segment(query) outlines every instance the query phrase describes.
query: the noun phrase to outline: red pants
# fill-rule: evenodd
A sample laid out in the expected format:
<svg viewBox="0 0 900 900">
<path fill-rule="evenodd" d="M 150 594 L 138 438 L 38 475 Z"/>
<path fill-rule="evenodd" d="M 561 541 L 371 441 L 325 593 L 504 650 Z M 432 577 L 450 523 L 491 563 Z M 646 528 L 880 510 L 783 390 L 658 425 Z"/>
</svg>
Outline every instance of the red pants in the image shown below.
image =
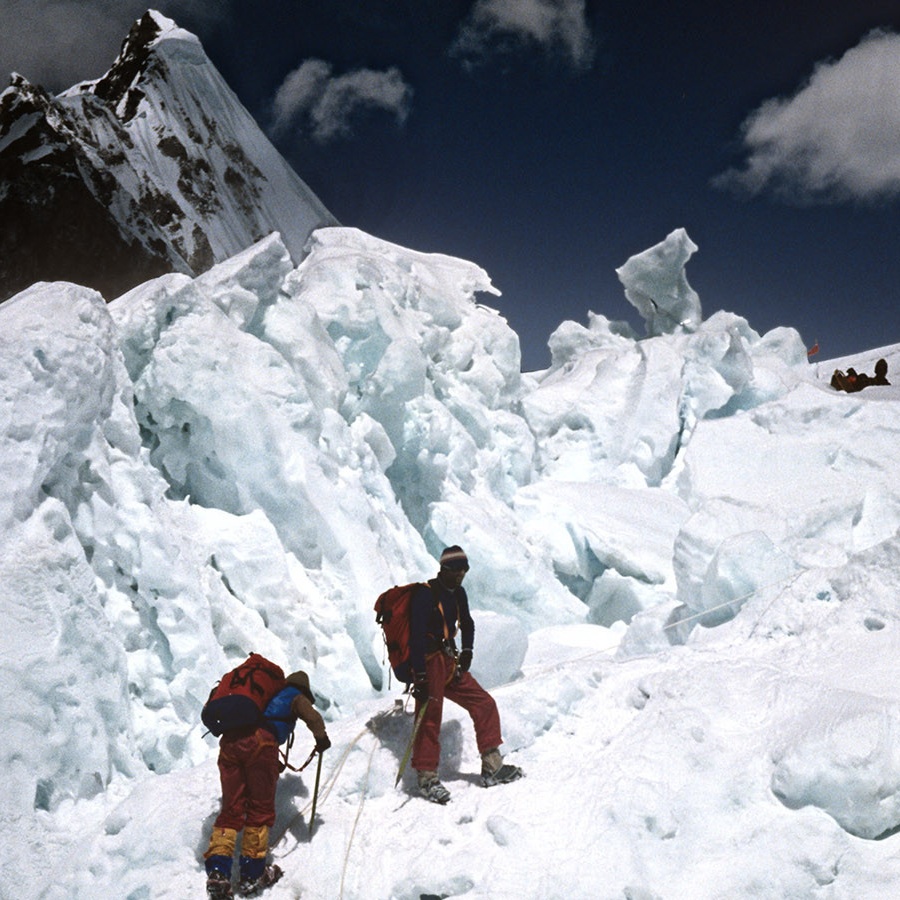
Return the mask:
<svg viewBox="0 0 900 900">
<path fill-rule="evenodd" d="M 442 653 L 436 653 L 425 662 L 429 689 L 429 702 L 413 749 L 412 768 L 422 771 L 437 771 L 440 758 L 440 732 L 442 717 L 443 701 L 445 697 L 465 709 L 472 718 L 479 752 L 483 753 L 499 746 L 502 742 L 499 715 L 495 701 L 468 672 L 446 683 L 454 667 L 453 659 Z M 420 709 L 417 702 L 416 713 Z"/>
<path fill-rule="evenodd" d="M 275 795 L 279 772 L 278 746 L 274 737 L 267 729 L 257 729 L 253 734 L 240 738 L 223 737 L 220 742 L 220 749 L 218 761 L 222 790 L 222 802 L 221 811 L 215 822 L 215 828 L 227 828 L 239 831 L 246 826 L 273 826 L 275 822 Z"/>
</svg>

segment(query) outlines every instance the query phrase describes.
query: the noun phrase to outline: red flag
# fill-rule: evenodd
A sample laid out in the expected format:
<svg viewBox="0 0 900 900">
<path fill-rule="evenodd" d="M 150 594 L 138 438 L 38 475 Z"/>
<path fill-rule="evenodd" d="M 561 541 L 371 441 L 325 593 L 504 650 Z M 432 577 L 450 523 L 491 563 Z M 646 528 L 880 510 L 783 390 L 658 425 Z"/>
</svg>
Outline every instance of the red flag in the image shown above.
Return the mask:
<svg viewBox="0 0 900 900">
<path fill-rule="evenodd" d="M 817 340 L 812 347 L 808 349 L 807 354 L 809 358 L 819 352 L 819 346 Z"/>
</svg>

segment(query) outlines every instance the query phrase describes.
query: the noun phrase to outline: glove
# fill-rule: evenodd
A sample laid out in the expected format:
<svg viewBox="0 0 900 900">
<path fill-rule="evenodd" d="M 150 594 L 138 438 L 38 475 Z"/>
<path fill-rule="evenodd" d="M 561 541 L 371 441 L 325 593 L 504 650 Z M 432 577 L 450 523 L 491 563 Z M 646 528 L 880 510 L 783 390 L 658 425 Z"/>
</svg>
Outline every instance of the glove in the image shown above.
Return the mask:
<svg viewBox="0 0 900 900">
<path fill-rule="evenodd" d="M 316 743 L 315 748 L 317 752 L 321 753 L 328 749 L 332 746 L 331 742 L 326 733 L 320 737 L 316 738 Z"/>
<path fill-rule="evenodd" d="M 413 696 L 416 701 L 423 704 L 428 698 L 429 692 L 426 675 L 416 675 L 412 691 Z"/>
<path fill-rule="evenodd" d="M 472 662 L 473 652 L 471 649 L 463 649 L 460 653 L 458 659 L 458 669 L 461 673 L 465 673 L 469 671 Z"/>
</svg>

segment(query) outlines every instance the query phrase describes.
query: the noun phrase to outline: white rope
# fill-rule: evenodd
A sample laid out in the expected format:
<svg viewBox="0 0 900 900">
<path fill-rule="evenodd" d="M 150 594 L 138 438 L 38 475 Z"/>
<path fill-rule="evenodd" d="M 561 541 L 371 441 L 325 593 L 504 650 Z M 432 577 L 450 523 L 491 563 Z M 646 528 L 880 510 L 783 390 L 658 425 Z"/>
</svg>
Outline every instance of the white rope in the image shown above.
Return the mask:
<svg viewBox="0 0 900 900">
<path fill-rule="evenodd" d="M 320 790 L 317 807 L 321 808 L 331 791 L 336 781 L 337 777 L 344 765 L 352 749 L 369 730 L 365 728 L 350 741 L 342 753 L 336 766 L 327 778 L 324 786 Z M 312 798 L 308 803 L 293 816 L 279 831 L 277 835 L 271 842 L 272 847 L 276 846 L 286 834 L 291 825 L 312 809 Z M 275 858 L 282 859 L 290 854 L 299 846 L 299 842 L 291 848 Z"/>
<path fill-rule="evenodd" d="M 362 815 L 363 810 L 368 791 L 370 773 L 375 752 L 381 742 L 375 740 L 370 751 L 366 771 L 364 784 L 361 792 L 357 811 L 347 843 L 341 875 L 339 898 L 343 898 L 345 877 L 349 863 L 349 859 L 352 846 L 358 824 Z M 378 737 L 373 731 L 373 737 Z"/>
<path fill-rule="evenodd" d="M 790 581 L 798 579 L 806 570 L 802 571 L 758 587 L 742 595 L 664 626 L 661 631 L 667 631 L 692 621 L 703 618 L 712 613 L 744 602 L 756 594 Z M 505 687 L 512 687 L 561 669 L 570 665 L 579 663 L 601 655 L 606 655 L 617 650 L 621 642 L 591 650 L 582 655 L 537 670 L 522 678 L 491 690 L 501 690 Z M 616 662 L 621 663 L 653 658 L 656 654 L 634 655 Z M 775 597 L 762 613 L 753 627 L 755 629 L 761 620 L 779 597 Z"/>
<path fill-rule="evenodd" d="M 338 762 L 327 778 L 325 784 L 320 790 L 317 807 L 321 809 L 334 787 L 341 772 L 352 750 L 366 734 L 372 734 L 376 739 L 369 755 L 365 784 L 360 800 L 360 805 L 348 843 L 345 858 L 345 869 L 354 833 L 368 791 L 369 777 L 375 751 L 380 744 L 378 740 L 377 725 L 372 724 L 404 710 L 403 706 L 395 701 L 391 708 L 378 713 L 369 720 L 366 725 L 346 746 L 339 758 Z M 311 809 L 312 799 L 291 818 L 271 842 L 272 848 L 279 843 L 293 823 Z M 272 858 L 283 859 L 299 847 L 299 842 L 279 856 Z"/>
</svg>

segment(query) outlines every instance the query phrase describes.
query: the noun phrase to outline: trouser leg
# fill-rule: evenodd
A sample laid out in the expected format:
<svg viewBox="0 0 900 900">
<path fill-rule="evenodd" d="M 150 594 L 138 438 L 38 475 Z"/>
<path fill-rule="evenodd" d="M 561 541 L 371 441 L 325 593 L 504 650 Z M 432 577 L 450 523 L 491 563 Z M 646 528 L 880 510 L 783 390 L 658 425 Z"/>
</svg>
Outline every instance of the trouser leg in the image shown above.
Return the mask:
<svg viewBox="0 0 900 900">
<path fill-rule="evenodd" d="M 412 759 L 412 768 L 421 771 L 437 771 L 440 760 L 440 734 L 445 683 L 448 672 L 445 663 L 448 659 L 444 654 L 438 653 L 426 660 L 426 673 L 429 690 L 429 699 L 413 750 Z M 417 718 L 420 711 L 420 704 L 417 700 L 415 711 Z"/>
<path fill-rule="evenodd" d="M 239 831 L 244 827 L 246 811 L 246 780 L 247 738 L 240 741 L 223 741 L 220 747 L 218 763 L 222 793 L 221 810 L 215 821 L 215 828 Z"/>
<path fill-rule="evenodd" d="M 252 764 L 248 766 L 246 781 L 246 827 L 266 826 L 273 827 L 276 818 L 275 799 L 279 770 L 278 748 L 274 738 L 263 728 L 256 733 L 259 737 L 259 745 Z"/>
<path fill-rule="evenodd" d="M 279 772 L 278 750 L 274 740 L 265 736 L 250 770 L 247 785 L 247 816 L 243 836 L 239 863 L 241 880 L 255 881 L 262 875 L 266 864 L 269 830 L 274 824 L 276 816 L 275 797 Z"/>
<path fill-rule="evenodd" d="M 495 700 L 477 681 L 469 672 L 461 674 L 459 678 L 451 681 L 444 690 L 444 696 L 460 706 L 468 712 L 473 722 L 478 750 L 482 754 L 499 746 L 502 742 L 499 712 Z"/>
<path fill-rule="evenodd" d="M 244 826 L 244 781 L 240 750 L 235 748 L 234 743 L 225 739 L 220 744 L 218 764 L 222 794 L 221 808 L 213 827 L 208 848 L 204 855 L 207 874 L 218 871 L 230 878 L 238 831 Z"/>
</svg>

